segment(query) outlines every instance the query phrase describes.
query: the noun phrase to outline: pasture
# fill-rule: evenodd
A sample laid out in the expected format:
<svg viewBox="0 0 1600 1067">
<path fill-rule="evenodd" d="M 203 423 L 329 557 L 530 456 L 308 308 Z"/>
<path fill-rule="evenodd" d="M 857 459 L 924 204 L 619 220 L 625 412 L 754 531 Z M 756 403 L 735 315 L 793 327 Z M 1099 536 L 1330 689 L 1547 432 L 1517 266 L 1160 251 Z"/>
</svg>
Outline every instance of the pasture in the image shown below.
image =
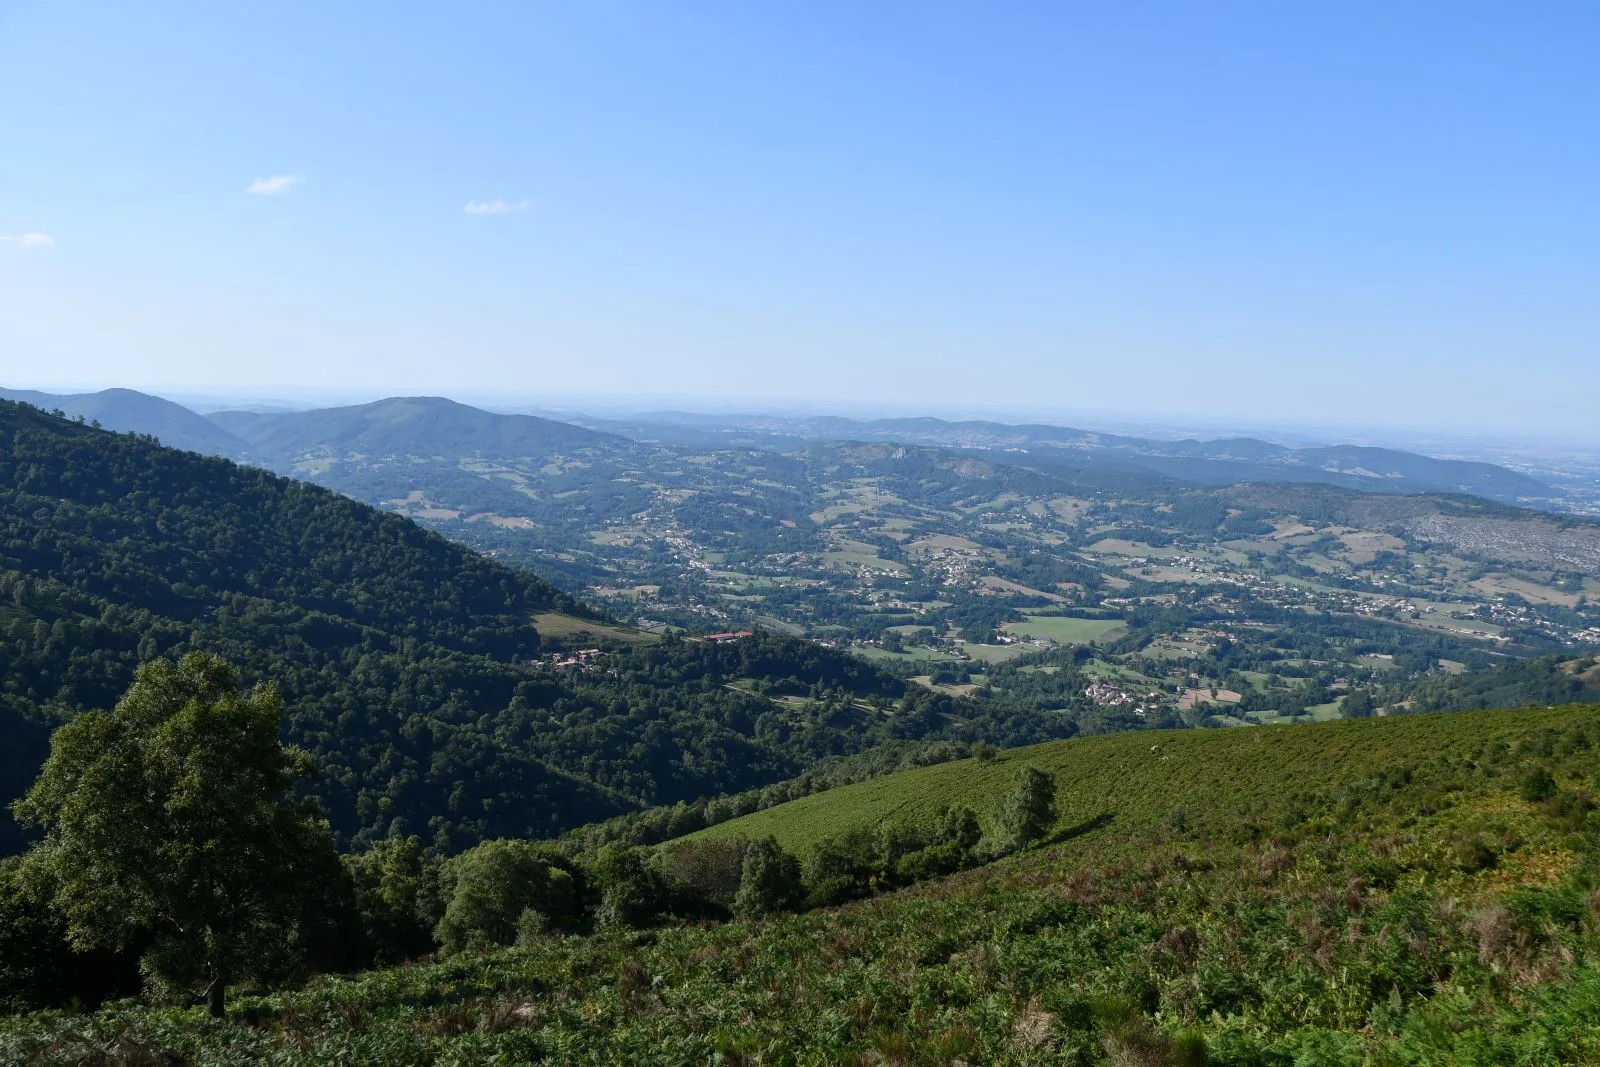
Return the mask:
<svg viewBox="0 0 1600 1067">
<path fill-rule="evenodd" d="M 1060 644 L 1088 644 L 1114 638 L 1127 630 L 1125 624 L 1119 620 L 1109 619 L 1091 619 L 1065 616 L 1027 615 L 1022 622 L 1007 623 L 1003 626 L 1006 632 L 1031 637 L 1049 638 Z"/>
<path fill-rule="evenodd" d="M 535 630 L 542 636 L 561 640 L 565 642 L 593 640 L 599 642 L 609 641 L 637 644 L 649 644 L 660 640 L 657 635 L 629 627 L 606 624 L 561 613 L 549 612 L 534 615 L 532 620 Z"/>
</svg>

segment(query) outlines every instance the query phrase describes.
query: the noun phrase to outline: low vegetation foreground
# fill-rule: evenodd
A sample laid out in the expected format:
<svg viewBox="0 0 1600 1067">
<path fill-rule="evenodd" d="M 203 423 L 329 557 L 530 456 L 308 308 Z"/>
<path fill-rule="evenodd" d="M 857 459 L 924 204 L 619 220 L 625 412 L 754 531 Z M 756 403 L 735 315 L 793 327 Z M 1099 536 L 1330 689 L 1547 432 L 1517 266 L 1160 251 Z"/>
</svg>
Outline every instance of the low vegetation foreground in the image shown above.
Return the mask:
<svg viewBox="0 0 1600 1067">
<path fill-rule="evenodd" d="M 1600 708 L 1570 707 L 1377 719 L 1249 731 L 1153 732 L 1078 739 L 978 756 L 849 785 L 757 812 L 648 849 L 542 850 L 538 889 L 464 902 L 464 892 L 515 843 L 495 842 L 464 853 L 431 876 L 436 920 L 429 950 L 388 969 L 315 977 L 276 992 L 243 983 L 222 1019 L 180 1001 L 119 1000 L 86 1014 L 67 1009 L 16 1016 L 0 1024 L 0 1053 L 7 1062 L 285 1064 L 559 1063 L 936 1064 L 1543 1064 L 1600 1062 L 1600 967 L 1595 964 Z M 1051 781 L 1048 824 L 1027 830 L 1016 792 L 1028 779 Z M 360 902 L 367 936 L 381 939 L 383 908 L 368 891 Z M 347 860 L 358 889 L 400 885 Z"/>
</svg>

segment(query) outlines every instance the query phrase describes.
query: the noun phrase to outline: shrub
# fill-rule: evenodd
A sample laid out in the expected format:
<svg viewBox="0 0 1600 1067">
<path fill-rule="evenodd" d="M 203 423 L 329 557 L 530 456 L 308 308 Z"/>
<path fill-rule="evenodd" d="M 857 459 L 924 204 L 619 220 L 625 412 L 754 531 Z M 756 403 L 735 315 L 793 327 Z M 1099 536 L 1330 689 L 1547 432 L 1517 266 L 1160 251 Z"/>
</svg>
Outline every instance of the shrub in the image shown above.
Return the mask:
<svg viewBox="0 0 1600 1067">
<path fill-rule="evenodd" d="M 1545 767 L 1534 767 L 1527 771 L 1519 781 L 1518 792 L 1522 799 L 1531 802 L 1543 801 L 1554 795 L 1557 790 L 1557 785 L 1553 777 Z"/>
<path fill-rule="evenodd" d="M 746 845 L 742 840 L 710 838 L 683 842 L 664 848 L 659 855 L 660 870 L 688 911 L 714 910 L 722 913 L 731 909 L 741 884 Z"/>
<path fill-rule="evenodd" d="M 970 852 L 964 851 L 950 843 L 940 843 L 927 848 L 904 854 L 899 860 L 893 873 L 897 882 L 908 884 L 956 872 L 969 864 Z"/>
<path fill-rule="evenodd" d="M 871 891 L 874 865 L 874 843 L 870 831 L 857 827 L 845 833 L 824 838 L 813 847 L 806 875 L 806 881 L 811 889 L 809 901 L 812 906 L 829 906 L 868 895 Z"/>
<path fill-rule="evenodd" d="M 354 887 L 357 906 L 370 947 L 377 962 L 387 965 L 426 954 L 434 948 L 432 932 L 442 917 L 442 903 L 438 897 L 439 864 L 424 857 L 419 837 L 391 837 L 360 853 L 344 856 L 343 860 Z"/>
<path fill-rule="evenodd" d="M 952 846 L 962 854 L 971 853 L 977 846 L 982 836 L 982 829 L 976 812 L 969 806 L 957 804 L 944 807 L 938 817 L 934 834 L 939 843 Z"/>
</svg>

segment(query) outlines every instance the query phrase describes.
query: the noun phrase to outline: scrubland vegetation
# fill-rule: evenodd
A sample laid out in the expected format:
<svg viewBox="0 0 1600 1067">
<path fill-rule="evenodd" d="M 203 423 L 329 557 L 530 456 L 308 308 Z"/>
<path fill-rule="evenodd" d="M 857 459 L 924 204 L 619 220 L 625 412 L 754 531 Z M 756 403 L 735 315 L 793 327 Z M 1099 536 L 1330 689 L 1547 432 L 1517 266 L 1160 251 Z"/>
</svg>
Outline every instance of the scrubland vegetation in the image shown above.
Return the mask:
<svg viewBox="0 0 1600 1067">
<path fill-rule="evenodd" d="M 428 866 L 399 842 L 351 860 L 371 937 L 377 895 L 415 919 L 433 907 L 445 944 L 406 965 L 267 991 L 241 988 L 226 1021 L 207 1020 L 202 1008 L 126 1000 L 89 1014 L 57 1011 L 16 1017 L 0 1026 L 0 1044 L 11 1057 L 41 1061 L 283 1063 L 573 1062 L 1286 1064 L 1595 1062 L 1600 1055 L 1600 970 L 1593 961 L 1600 818 L 1592 813 L 1600 754 L 1600 711 L 1568 707 L 1375 720 L 1242 732 L 1160 733 L 1074 740 L 912 771 L 770 809 L 685 843 L 570 857 L 539 846 L 497 842 L 451 860 L 408 901 L 394 872 Z M 897 836 L 964 842 L 980 853 L 1006 826 L 1006 796 L 1024 768 L 1053 776 L 1056 813 L 1041 841 L 957 874 L 897 878 L 882 862 Z M 819 907 L 818 891 L 853 838 L 875 859 L 853 902 Z"/>
</svg>

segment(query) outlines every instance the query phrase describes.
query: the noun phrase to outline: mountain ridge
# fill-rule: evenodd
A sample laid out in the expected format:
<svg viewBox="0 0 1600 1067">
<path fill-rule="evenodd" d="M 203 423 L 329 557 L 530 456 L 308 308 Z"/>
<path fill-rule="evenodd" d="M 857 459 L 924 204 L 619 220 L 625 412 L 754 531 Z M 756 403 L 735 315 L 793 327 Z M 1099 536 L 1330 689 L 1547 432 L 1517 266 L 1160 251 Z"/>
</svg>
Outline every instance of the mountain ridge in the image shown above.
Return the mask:
<svg viewBox="0 0 1600 1067">
<path fill-rule="evenodd" d="M 0 389 L 0 400 L 26 403 L 43 410 L 59 409 L 69 417 L 81 417 L 87 422 L 97 422 L 105 428 L 117 432 L 133 432 L 153 435 L 169 446 L 199 453 L 237 458 L 248 452 L 248 443 L 221 426 L 185 406 L 155 395 L 124 388 L 112 388 L 90 393 L 58 394 L 29 390 Z"/>
</svg>

